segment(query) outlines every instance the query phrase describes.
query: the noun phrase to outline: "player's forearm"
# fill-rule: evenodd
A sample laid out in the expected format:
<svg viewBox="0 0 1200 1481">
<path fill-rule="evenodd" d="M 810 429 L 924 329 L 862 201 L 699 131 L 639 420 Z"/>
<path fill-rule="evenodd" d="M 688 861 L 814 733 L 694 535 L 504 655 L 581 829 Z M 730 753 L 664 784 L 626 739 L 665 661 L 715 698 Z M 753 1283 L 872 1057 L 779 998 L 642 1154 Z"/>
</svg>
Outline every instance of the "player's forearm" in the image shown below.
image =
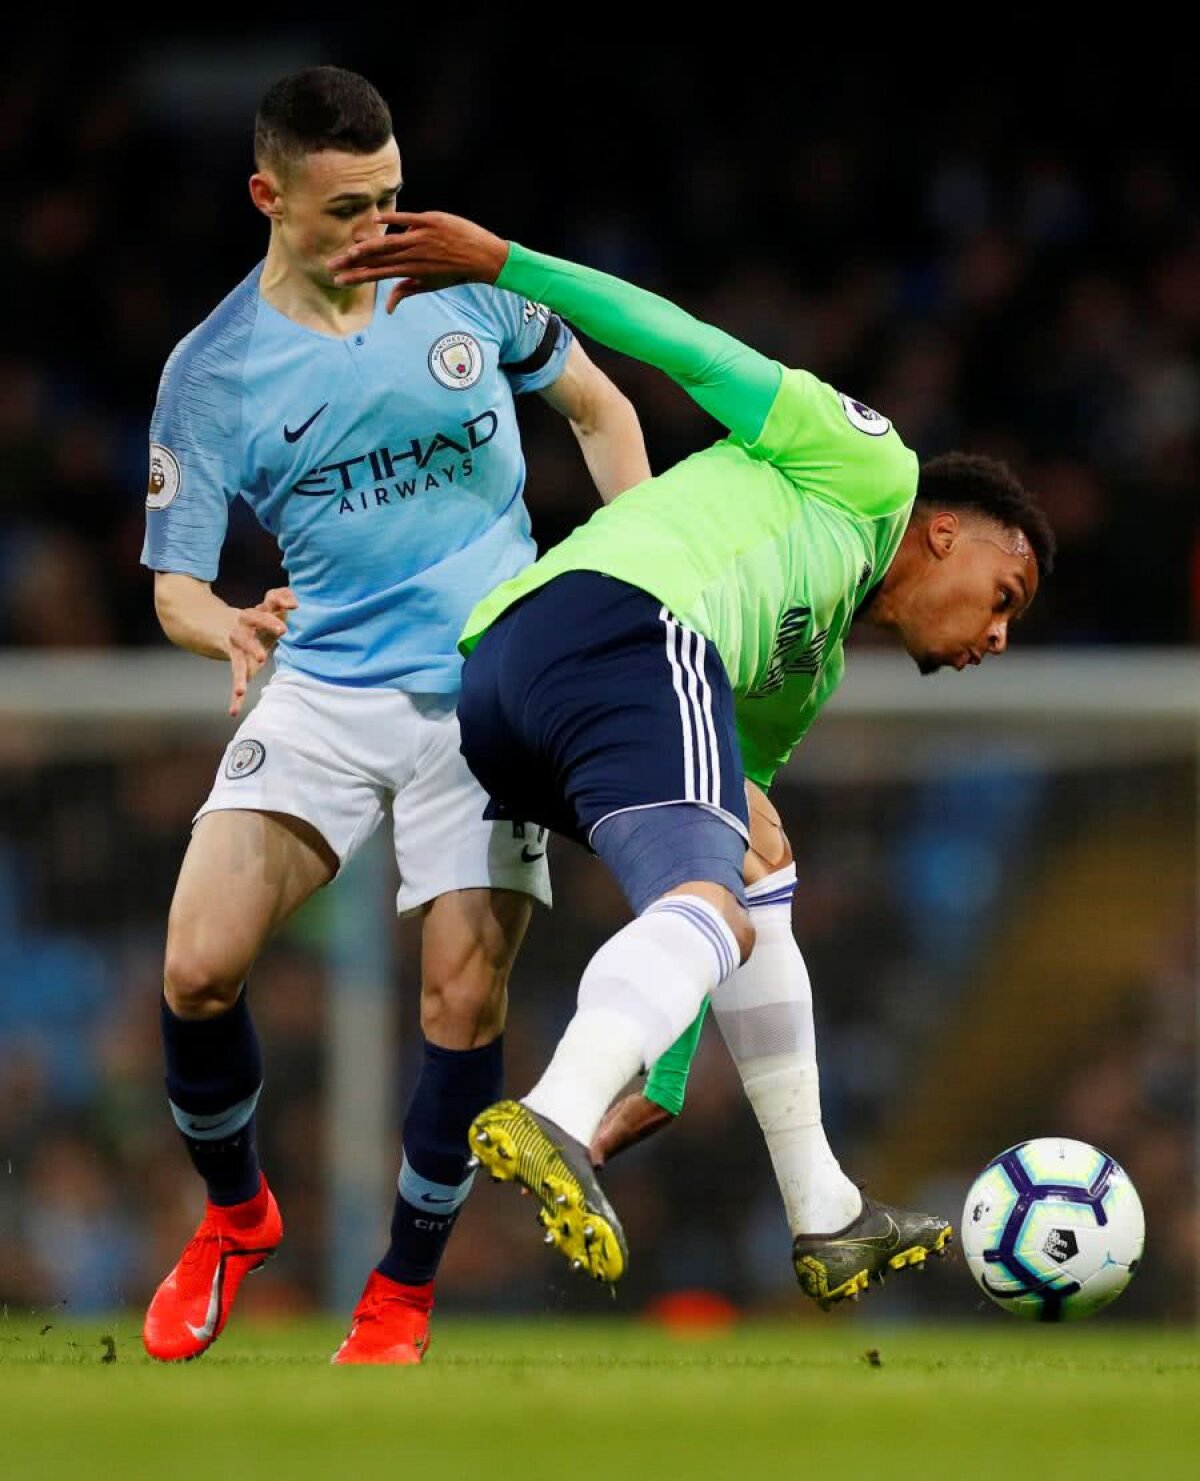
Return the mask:
<svg viewBox="0 0 1200 1481">
<path fill-rule="evenodd" d="M 605 399 L 587 421 L 571 421 L 572 429 L 601 500 L 606 504 L 628 489 L 652 477 L 640 422 L 631 402 L 622 395 L 616 394 Z"/>
<path fill-rule="evenodd" d="M 779 387 L 781 366 L 720 330 L 695 318 L 668 300 L 603 272 L 532 251 L 512 241 L 496 285 L 553 307 L 586 334 L 609 347 L 651 365 L 672 377 L 711 415 L 745 441 L 752 442 L 758 437 Z"/>
<path fill-rule="evenodd" d="M 206 657 L 221 660 L 229 657 L 228 639 L 237 617 L 237 611 L 215 595 L 207 583 L 179 573 L 158 573 L 155 582 L 155 608 L 161 626 L 168 639 L 177 646 Z"/>
</svg>

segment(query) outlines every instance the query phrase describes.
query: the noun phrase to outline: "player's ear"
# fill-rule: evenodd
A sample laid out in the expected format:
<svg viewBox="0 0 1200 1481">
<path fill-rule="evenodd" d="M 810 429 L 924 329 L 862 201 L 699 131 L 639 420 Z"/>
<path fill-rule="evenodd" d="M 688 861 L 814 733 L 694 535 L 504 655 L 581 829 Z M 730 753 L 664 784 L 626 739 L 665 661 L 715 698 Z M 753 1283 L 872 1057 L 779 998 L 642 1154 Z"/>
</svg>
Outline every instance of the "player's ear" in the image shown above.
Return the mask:
<svg viewBox="0 0 1200 1481">
<path fill-rule="evenodd" d="M 249 190 L 252 201 L 256 208 L 270 219 L 277 219 L 281 213 L 280 196 L 276 179 L 268 172 L 256 172 L 249 179 Z"/>
<path fill-rule="evenodd" d="M 958 540 L 960 529 L 960 520 L 952 511 L 940 511 L 930 517 L 925 528 L 925 542 L 930 553 L 937 561 L 946 558 L 953 550 Z"/>
</svg>

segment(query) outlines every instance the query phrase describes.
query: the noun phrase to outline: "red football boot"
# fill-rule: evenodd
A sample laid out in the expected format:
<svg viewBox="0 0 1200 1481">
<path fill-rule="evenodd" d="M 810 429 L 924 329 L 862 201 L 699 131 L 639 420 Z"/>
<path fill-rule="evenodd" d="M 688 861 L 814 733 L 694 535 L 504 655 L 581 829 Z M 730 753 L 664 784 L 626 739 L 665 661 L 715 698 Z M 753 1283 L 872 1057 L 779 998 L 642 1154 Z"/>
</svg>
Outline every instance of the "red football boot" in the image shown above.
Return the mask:
<svg viewBox="0 0 1200 1481">
<path fill-rule="evenodd" d="M 165 1361 L 191 1360 L 207 1350 L 222 1332 L 243 1278 L 270 1258 L 282 1240 L 283 1226 L 277 1203 L 263 1177 L 258 1194 L 250 1201 L 225 1207 L 206 1202 L 205 1217 L 184 1250 L 178 1263 L 160 1284 L 148 1308 L 143 1329 L 143 1344 L 151 1357 Z"/>
<path fill-rule="evenodd" d="M 433 1300 L 433 1283 L 415 1286 L 398 1283 L 376 1270 L 371 1273 L 353 1315 L 349 1333 L 331 1359 L 333 1364 L 419 1364 L 423 1359 L 430 1343 L 429 1326 Z"/>
</svg>

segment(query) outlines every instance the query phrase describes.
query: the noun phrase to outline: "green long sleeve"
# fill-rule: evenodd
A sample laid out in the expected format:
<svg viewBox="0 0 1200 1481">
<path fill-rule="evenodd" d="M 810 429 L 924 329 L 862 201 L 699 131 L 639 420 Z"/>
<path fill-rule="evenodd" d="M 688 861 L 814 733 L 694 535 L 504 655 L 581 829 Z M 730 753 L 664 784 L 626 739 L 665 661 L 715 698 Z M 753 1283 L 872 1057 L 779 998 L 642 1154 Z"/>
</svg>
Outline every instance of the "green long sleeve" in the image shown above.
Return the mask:
<svg viewBox="0 0 1200 1481">
<path fill-rule="evenodd" d="M 709 1003 L 707 995 L 697 1017 L 671 1047 L 666 1050 L 650 1068 L 643 1090 L 644 1096 L 676 1116 L 682 1110 L 692 1061 L 695 1055 Z"/>
<path fill-rule="evenodd" d="M 697 319 L 668 300 L 611 275 L 569 261 L 538 253 L 512 242 L 496 286 L 552 307 L 587 335 L 606 346 L 659 369 L 678 382 L 701 407 L 744 442 L 753 443 L 758 438 L 777 393 L 783 367 L 723 331 Z"/>
</svg>

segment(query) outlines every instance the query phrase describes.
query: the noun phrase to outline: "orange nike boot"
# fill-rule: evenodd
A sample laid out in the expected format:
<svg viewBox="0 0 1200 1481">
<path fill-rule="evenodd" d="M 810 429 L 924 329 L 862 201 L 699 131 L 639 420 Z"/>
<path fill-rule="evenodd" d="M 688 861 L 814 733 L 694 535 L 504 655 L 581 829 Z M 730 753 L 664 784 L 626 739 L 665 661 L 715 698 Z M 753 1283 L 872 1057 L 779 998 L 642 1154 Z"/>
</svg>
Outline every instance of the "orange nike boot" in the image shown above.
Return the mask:
<svg viewBox="0 0 1200 1481">
<path fill-rule="evenodd" d="M 423 1359 L 430 1343 L 429 1326 L 433 1302 L 433 1282 L 418 1286 L 402 1284 L 376 1270 L 371 1273 L 353 1315 L 349 1333 L 331 1359 L 333 1364 L 419 1364 Z"/>
<path fill-rule="evenodd" d="M 205 1352 L 222 1332 L 242 1280 L 272 1257 L 282 1238 L 283 1224 L 276 1201 L 263 1177 L 257 1196 L 243 1203 L 224 1207 L 206 1203 L 205 1216 L 177 1263 L 157 1289 L 147 1311 L 143 1329 L 143 1343 L 151 1357 L 164 1361 L 190 1360 Z"/>
</svg>

